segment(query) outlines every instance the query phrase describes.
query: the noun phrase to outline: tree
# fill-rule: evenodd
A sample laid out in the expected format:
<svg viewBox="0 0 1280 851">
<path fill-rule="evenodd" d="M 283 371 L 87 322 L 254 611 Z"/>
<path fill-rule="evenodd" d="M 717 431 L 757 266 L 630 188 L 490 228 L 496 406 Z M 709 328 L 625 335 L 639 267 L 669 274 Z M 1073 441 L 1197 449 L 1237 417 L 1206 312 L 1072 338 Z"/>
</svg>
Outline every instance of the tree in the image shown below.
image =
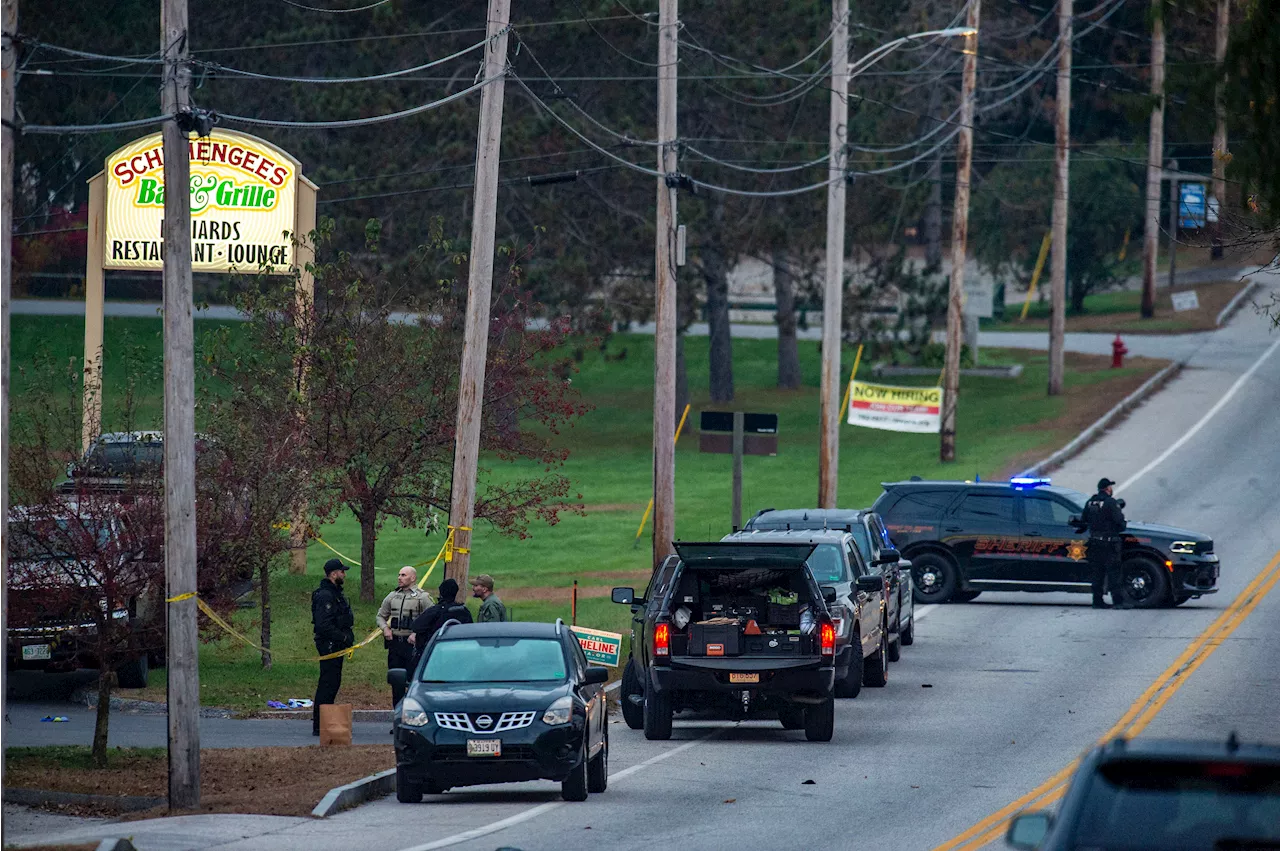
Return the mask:
<svg viewBox="0 0 1280 851">
<path fill-rule="evenodd" d="M 270 279 L 240 295 L 239 306 L 250 317 L 239 349 L 221 348 L 211 355 L 214 374 L 233 389 L 229 398 L 251 397 L 253 404 L 233 404 L 226 409 L 246 434 L 281 429 L 271 424 L 300 422 L 298 459 L 310 477 L 309 491 L 318 519 L 329 519 L 346 508 L 361 526 L 360 598 L 373 600 L 377 532 L 388 518 L 432 532 L 448 507 L 452 469 L 457 387 L 467 289 L 464 281 L 433 277 L 441 253 L 460 266 L 466 262 L 436 230 L 434 242 L 417 250 L 414 264 L 400 269 L 385 269 L 378 256 L 378 222 L 369 222 L 367 252 L 359 258 L 344 252 L 315 267 L 316 302 L 299 305 L 291 282 Z M 533 518 L 555 524 L 569 494 L 568 479 L 554 471 L 569 454 L 552 439 L 587 410 L 570 383 L 573 365 L 561 352 L 570 327 L 566 318 L 533 327 L 534 304 L 520 287 L 519 270 L 513 265 L 494 295 L 486 376 L 481 449 L 499 463 L 532 462 L 542 467 L 542 476 L 482 469 L 475 514 L 507 534 L 525 535 Z"/>
<path fill-rule="evenodd" d="M 1136 231 L 1141 227 L 1142 197 L 1132 165 L 1117 159 L 1077 155 L 1073 158 L 1070 190 L 1067 269 L 1071 312 L 1083 313 L 1085 296 L 1117 285 L 1126 267 L 1118 256 L 1126 231 Z M 1014 162 L 995 166 L 974 194 L 970 233 L 971 245 L 980 263 L 996 275 L 1027 276 L 1049 220 L 1052 200 L 1051 162 L 1034 151 Z"/>
</svg>

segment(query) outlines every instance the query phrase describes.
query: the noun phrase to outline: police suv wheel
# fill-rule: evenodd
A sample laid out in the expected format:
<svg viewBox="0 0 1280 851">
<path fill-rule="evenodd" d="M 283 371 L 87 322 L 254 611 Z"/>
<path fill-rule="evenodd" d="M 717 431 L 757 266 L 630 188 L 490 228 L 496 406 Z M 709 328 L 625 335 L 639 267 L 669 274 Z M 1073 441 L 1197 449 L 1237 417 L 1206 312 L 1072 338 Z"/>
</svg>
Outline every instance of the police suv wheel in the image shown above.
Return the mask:
<svg viewBox="0 0 1280 851">
<path fill-rule="evenodd" d="M 1139 557 L 1126 560 L 1122 567 L 1121 593 L 1126 601 L 1136 608 L 1153 608 L 1164 605 L 1169 596 L 1167 571 L 1150 559 Z"/>
<path fill-rule="evenodd" d="M 956 589 L 958 580 L 957 572 L 954 564 L 946 557 L 936 553 L 924 553 L 913 557 L 912 573 L 915 586 L 914 594 L 916 602 L 927 604 L 935 604 L 943 602 L 950 598 Z"/>
</svg>

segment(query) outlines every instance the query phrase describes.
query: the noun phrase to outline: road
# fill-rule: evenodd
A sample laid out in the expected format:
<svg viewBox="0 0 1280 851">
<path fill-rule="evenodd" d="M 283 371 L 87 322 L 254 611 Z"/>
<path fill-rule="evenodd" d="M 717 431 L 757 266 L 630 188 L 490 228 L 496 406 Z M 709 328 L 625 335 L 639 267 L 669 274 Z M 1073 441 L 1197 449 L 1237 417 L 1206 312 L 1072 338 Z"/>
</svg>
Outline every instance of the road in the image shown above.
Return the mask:
<svg viewBox="0 0 1280 851">
<path fill-rule="evenodd" d="M 891 669 L 890 685 L 839 703 L 835 739 L 829 744 L 811 743 L 769 721 L 728 724 L 678 718 L 672 742 L 646 742 L 641 734 L 614 723 L 610 790 L 583 804 L 562 804 L 553 784 L 464 789 L 411 806 L 384 799 L 327 820 L 229 818 L 219 851 L 247 851 L 268 846 L 342 849 L 371 844 L 384 849 L 647 849 L 655 847 L 847 847 L 963 851 L 985 846 L 1001 820 L 986 818 L 1040 786 L 1053 802 L 1053 786 L 1042 785 L 1135 707 L 1130 728 L 1142 734 L 1223 739 L 1234 729 L 1244 739 L 1278 742 L 1273 709 L 1280 701 L 1280 593 L 1263 597 L 1233 631 L 1218 630 L 1201 643 L 1200 655 L 1152 701 L 1143 694 L 1280 553 L 1280 336 L 1248 310 L 1226 328 L 1197 340 L 1186 370 L 1166 390 L 1054 476 L 1056 482 L 1088 491 L 1101 474 L 1117 480 L 1131 519 L 1152 519 L 1211 532 L 1223 565 L 1220 593 L 1172 610 L 1093 611 L 1086 596 L 986 594 L 972 603 L 922 609 L 917 641 Z M 127 825 L 139 849 L 212 848 L 210 816 Z M 108 829 L 94 826 L 55 835 L 59 839 L 104 835 Z"/>
</svg>

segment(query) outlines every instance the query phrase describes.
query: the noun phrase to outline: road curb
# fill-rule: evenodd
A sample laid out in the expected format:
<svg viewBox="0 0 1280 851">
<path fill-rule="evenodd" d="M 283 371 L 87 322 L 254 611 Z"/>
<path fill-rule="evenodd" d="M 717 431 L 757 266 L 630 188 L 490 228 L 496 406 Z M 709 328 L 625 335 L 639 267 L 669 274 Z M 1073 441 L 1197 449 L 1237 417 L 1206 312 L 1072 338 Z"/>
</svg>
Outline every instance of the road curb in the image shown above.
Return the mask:
<svg viewBox="0 0 1280 851">
<path fill-rule="evenodd" d="M 1236 313 L 1245 300 L 1260 284 L 1256 278 L 1251 278 L 1243 289 L 1235 295 L 1219 313 L 1216 318 L 1215 325 L 1219 328 Z"/>
<path fill-rule="evenodd" d="M 1021 472 L 1018 476 L 1031 477 L 1042 475 L 1059 466 L 1083 450 L 1133 409 L 1160 390 L 1186 366 L 1186 360 L 1178 360 L 1163 368 L 1132 393 L 1080 433 L 1071 441 L 1053 454 Z"/>
<path fill-rule="evenodd" d="M 28 806 L 42 806 L 50 804 L 110 806 L 122 812 L 131 812 L 145 810 L 165 804 L 168 799 L 161 797 L 99 795 L 24 788 L 5 788 L 4 793 L 5 802 Z"/>
<path fill-rule="evenodd" d="M 325 818 L 374 799 L 388 795 L 395 791 L 395 777 L 396 769 L 392 768 L 330 790 L 312 811 L 312 817 Z"/>
</svg>

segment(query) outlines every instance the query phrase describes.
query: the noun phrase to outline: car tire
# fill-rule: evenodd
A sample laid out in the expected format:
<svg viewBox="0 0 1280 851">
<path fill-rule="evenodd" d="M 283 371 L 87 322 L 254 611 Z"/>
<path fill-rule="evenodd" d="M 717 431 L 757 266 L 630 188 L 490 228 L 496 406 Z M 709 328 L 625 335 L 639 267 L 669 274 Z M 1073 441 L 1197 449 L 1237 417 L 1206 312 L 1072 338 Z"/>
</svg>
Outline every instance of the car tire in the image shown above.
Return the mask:
<svg viewBox="0 0 1280 851">
<path fill-rule="evenodd" d="M 901 638 L 899 634 L 888 643 L 888 653 L 887 657 L 889 662 L 896 662 L 900 661 L 901 655 Z"/>
<path fill-rule="evenodd" d="M 421 803 L 424 791 L 422 786 L 409 780 L 402 769 L 397 768 L 395 778 L 396 799 L 401 803 Z"/>
<path fill-rule="evenodd" d="M 634 659 L 629 659 L 624 669 L 620 690 L 619 701 L 623 717 L 628 727 L 633 730 L 644 729 L 644 716 L 643 701 L 644 689 L 637 673 Z M 639 702 L 633 701 L 631 696 L 636 696 L 640 698 Z"/>
<path fill-rule="evenodd" d="M 882 630 L 880 642 L 876 652 L 865 658 L 863 668 L 863 685 L 869 687 L 884 687 L 888 680 L 888 646 L 887 633 Z"/>
<path fill-rule="evenodd" d="M 912 646 L 914 642 L 914 617 L 912 617 L 907 626 L 900 634 L 901 646 Z"/>
<path fill-rule="evenodd" d="M 844 678 L 835 680 L 833 693 L 835 698 L 844 699 L 853 699 L 859 696 L 862 685 L 862 671 L 857 663 L 851 663 L 848 672 Z M 862 649 L 860 630 L 855 627 L 851 640 L 853 651 L 857 656 L 861 656 Z"/>
<path fill-rule="evenodd" d="M 1134 557 L 1124 561 L 1121 570 L 1121 594 L 1125 602 L 1136 608 L 1146 609 L 1160 607 L 1170 598 L 1170 592 L 1167 571 L 1153 561 L 1143 557 Z"/>
<path fill-rule="evenodd" d="M 587 748 L 584 740 L 580 762 L 561 783 L 561 795 L 563 800 L 570 802 L 578 802 L 587 800 L 589 790 Z"/>
<path fill-rule="evenodd" d="M 129 689 L 139 689 L 148 687 L 149 675 L 149 661 L 146 653 L 142 653 L 137 657 L 116 669 L 117 687 Z"/>
<path fill-rule="evenodd" d="M 590 793 L 602 793 L 606 791 L 608 783 L 608 754 L 609 748 L 608 729 L 606 724 L 603 746 L 598 754 L 589 761 L 587 773 L 587 788 Z"/>
<path fill-rule="evenodd" d="M 806 739 L 810 741 L 828 742 L 832 739 L 834 730 L 835 701 L 833 696 L 818 704 L 807 706 L 804 710 L 804 724 Z"/>
<path fill-rule="evenodd" d="M 643 726 L 645 738 L 649 740 L 669 740 L 672 733 L 672 719 L 673 713 L 670 695 L 658 692 L 654 689 L 646 689 L 643 707 Z"/>
<path fill-rule="evenodd" d="M 914 597 L 916 602 L 924 604 L 935 604 L 947 601 L 957 589 L 958 573 L 955 564 L 948 558 L 938 553 L 926 552 L 913 557 L 912 574 L 914 585 Z"/>
<path fill-rule="evenodd" d="M 803 708 L 798 706 L 784 706 L 778 710 L 779 719 L 784 729 L 793 730 L 801 729 L 805 727 L 805 712 Z"/>
</svg>

